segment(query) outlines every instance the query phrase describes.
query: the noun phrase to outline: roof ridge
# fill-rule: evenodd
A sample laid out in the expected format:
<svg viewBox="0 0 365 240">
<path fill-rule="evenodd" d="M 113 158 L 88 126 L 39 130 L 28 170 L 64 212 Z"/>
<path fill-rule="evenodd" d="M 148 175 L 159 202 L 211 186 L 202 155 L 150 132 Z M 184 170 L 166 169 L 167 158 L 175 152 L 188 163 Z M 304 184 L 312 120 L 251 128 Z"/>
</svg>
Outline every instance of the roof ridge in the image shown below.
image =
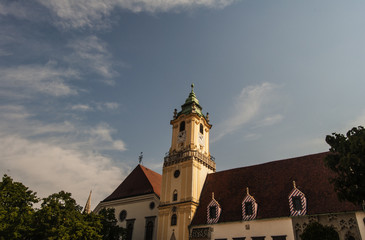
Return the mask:
<svg viewBox="0 0 365 240">
<path fill-rule="evenodd" d="M 239 170 L 239 169 L 256 167 L 260 166 L 267 165 L 275 163 L 283 162 L 284 161 L 288 161 L 296 159 L 306 158 L 311 157 L 318 155 L 319 156 L 324 155 L 330 153 L 329 151 L 325 151 L 327 152 L 322 152 L 311 154 L 309 154 L 297 157 L 292 157 L 283 159 L 275 160 L 267 162 L 260 163 L 252 165 L 242 166 L 244 167 L 239 167 L 228 169 L 223 170 L 208 174 L 211 175 L 211 174 L 213 175 L 217 173 L 221 173 L 234 170 Z"/>
</svg>

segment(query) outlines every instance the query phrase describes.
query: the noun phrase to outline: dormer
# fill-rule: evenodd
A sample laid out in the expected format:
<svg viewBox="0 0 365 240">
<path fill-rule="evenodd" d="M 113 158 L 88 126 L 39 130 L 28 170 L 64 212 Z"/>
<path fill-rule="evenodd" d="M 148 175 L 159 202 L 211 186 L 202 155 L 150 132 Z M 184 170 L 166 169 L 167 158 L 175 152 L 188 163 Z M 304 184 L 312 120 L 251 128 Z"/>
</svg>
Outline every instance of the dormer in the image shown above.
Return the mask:
<svg viewBox="0 0 365 240">
<path fill-rule="evenodd" d="M 217 223 L 221 214 L 222 209 L 221 208 L 219 204 L 215 199 L 214 197 L 214 193 L 212 191 L 212 198 L 208 206 L 207 207 L 207 224 L 212 224 Z"/>
<path fill-rule="evenodd" d="M 249 192 L 249 188 L 247 186 L 246 191 L 246 195 L 243 201 L 242 202 L 242 220 L 247 221 L 255 219 L 257 215 L 257 210 L 258 206 L 255 199 Z"/>
<path fill-rule="evenodd" d="M 289 195 L 288 197 L 289 203 L 290 212 L 290 216 L 301 216 L 306 215 L 307 209 L 306 197 L 305 197 L 304 193 L 299 190 L 296 186 L 296 184 L 294 180 L 293 183 L 293 189 Z"/>
</svg>

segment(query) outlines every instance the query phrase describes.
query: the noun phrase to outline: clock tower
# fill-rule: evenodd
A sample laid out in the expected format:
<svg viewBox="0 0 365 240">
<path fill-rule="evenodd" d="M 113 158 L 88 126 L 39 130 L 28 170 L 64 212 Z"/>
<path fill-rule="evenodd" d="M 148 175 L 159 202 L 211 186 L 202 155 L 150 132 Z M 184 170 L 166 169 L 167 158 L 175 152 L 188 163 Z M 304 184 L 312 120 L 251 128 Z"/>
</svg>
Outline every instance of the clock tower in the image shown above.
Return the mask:
<svg viewBox="0 0 365 240">
<path fill-rule="evenodd" d="M 170 150 L 165 157 L 163 166 L 162 181 L 158 222 L 158 240 L 185 240 L 189 239 L 189 234 L 188 227 L 193 217 L 199 202 L 200 194 L 206 178 L 207 174 L 215 172 L 215 162 L 209 151 L 209 132 L 212 126 L 209 123 L 209 114 L 204 115 L 194 92 L 194 84 L 191 91 L 183 106 L 182 104 L 180 113 L 175 108 L 173 119 L 169 122 L 172 126 L 172 138 Z"/>
</svg>

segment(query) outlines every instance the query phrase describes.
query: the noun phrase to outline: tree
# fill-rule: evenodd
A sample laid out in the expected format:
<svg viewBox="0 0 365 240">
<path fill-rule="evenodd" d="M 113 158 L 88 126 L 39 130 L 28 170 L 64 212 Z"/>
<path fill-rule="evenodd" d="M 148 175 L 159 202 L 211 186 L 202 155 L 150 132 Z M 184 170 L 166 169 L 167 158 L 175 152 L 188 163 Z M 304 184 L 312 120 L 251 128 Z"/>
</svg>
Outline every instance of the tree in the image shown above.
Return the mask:
<svg viewBox="0 0 365 240">
<path fill-rule="evenodd" d="M 101 218 L 101 223 L 103 227 L 102 228 L 101 233 L 103 237 L 103 240 L 119 240 L 122 236 L 124 240 L 125 233 L 126 233 L 124 228 L 120 227 L 117 225 L 117 221 L 115 217 L 115 209 L 113 208 L 103 208 L 98 213 Z"/>
<path fill-rule="evenodd" d="M 321 224 L 317 222 L 312 222 L 305 228 L 303 232 L 300 236 L 302 240 L 339 240 L 339 236 L 334 227 L 330 226 L 324 226 Z"/>
<path fill-rule="evenodd" d="M 30 239 L 32 234 L 34 230 L 32 222 L 34 213 L 33 204 L 38 202 L 39 200 L 34 192 L 30 190 L 20 182 L 14 182 L 12 178 L 6 175 L 4 175 L 0 184 L 0 239 Z"/>
<path fill-rule="evenodd" d="M 365 199 L 365 131 L 364 127 L 360 126 L 359 127 L 355 127 L 348 131 L 346 135 L 335 133 L 326 136 L 326 141 L 330 146 L 330 153 L 325 159 L 325 163 L 327 167 L 336 173 L 335 177 L 329 180 L 332 182 L 340 200 L 347 200 L 355 204 L 361 204 Z"/>
<path fill-rule="evenodd" d="M 102 226 L 99 217 L 94 214 L 85 214 L 81 213 L 82 207 L 76 204 L 76 201 L 71 197 L 71 193 L 67 193 L 61 190 L 61 192 L 53 194 L 48 197 L 43 199 L 43 203 L 41 205 L 41 209 L 37 211 L 35 215 L 36 225 L 36 231 L 33 239 L 47 239 L 51 240 L 56 239 L 62 239 L 66 240 L 77 239 L 102 239 L 100 233 Z"/>
</svg>

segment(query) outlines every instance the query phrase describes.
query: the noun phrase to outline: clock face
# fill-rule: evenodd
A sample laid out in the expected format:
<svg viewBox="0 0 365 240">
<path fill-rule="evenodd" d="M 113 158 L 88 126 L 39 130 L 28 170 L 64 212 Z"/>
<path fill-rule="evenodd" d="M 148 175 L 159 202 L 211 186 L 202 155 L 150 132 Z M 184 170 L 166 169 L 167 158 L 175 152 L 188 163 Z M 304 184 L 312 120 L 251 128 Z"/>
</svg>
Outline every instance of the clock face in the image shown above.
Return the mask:
<svg viewBox="0 0 365 240">
<path fill-rule="evenodd" d="M 204 146 L 204 141 L 205 143 L 204 139 L 204 135 L 203 134 L 199 134 L 199 144 L 203 146 Z"/>
<path fill-rule="evenodd" d="M 180 143 L 185 141 L 186 137 L 186 132 L 185 131 L 181 131 L 181 133 L 180 131 L 177 137 L 178 142 Z"/>
</svg>

